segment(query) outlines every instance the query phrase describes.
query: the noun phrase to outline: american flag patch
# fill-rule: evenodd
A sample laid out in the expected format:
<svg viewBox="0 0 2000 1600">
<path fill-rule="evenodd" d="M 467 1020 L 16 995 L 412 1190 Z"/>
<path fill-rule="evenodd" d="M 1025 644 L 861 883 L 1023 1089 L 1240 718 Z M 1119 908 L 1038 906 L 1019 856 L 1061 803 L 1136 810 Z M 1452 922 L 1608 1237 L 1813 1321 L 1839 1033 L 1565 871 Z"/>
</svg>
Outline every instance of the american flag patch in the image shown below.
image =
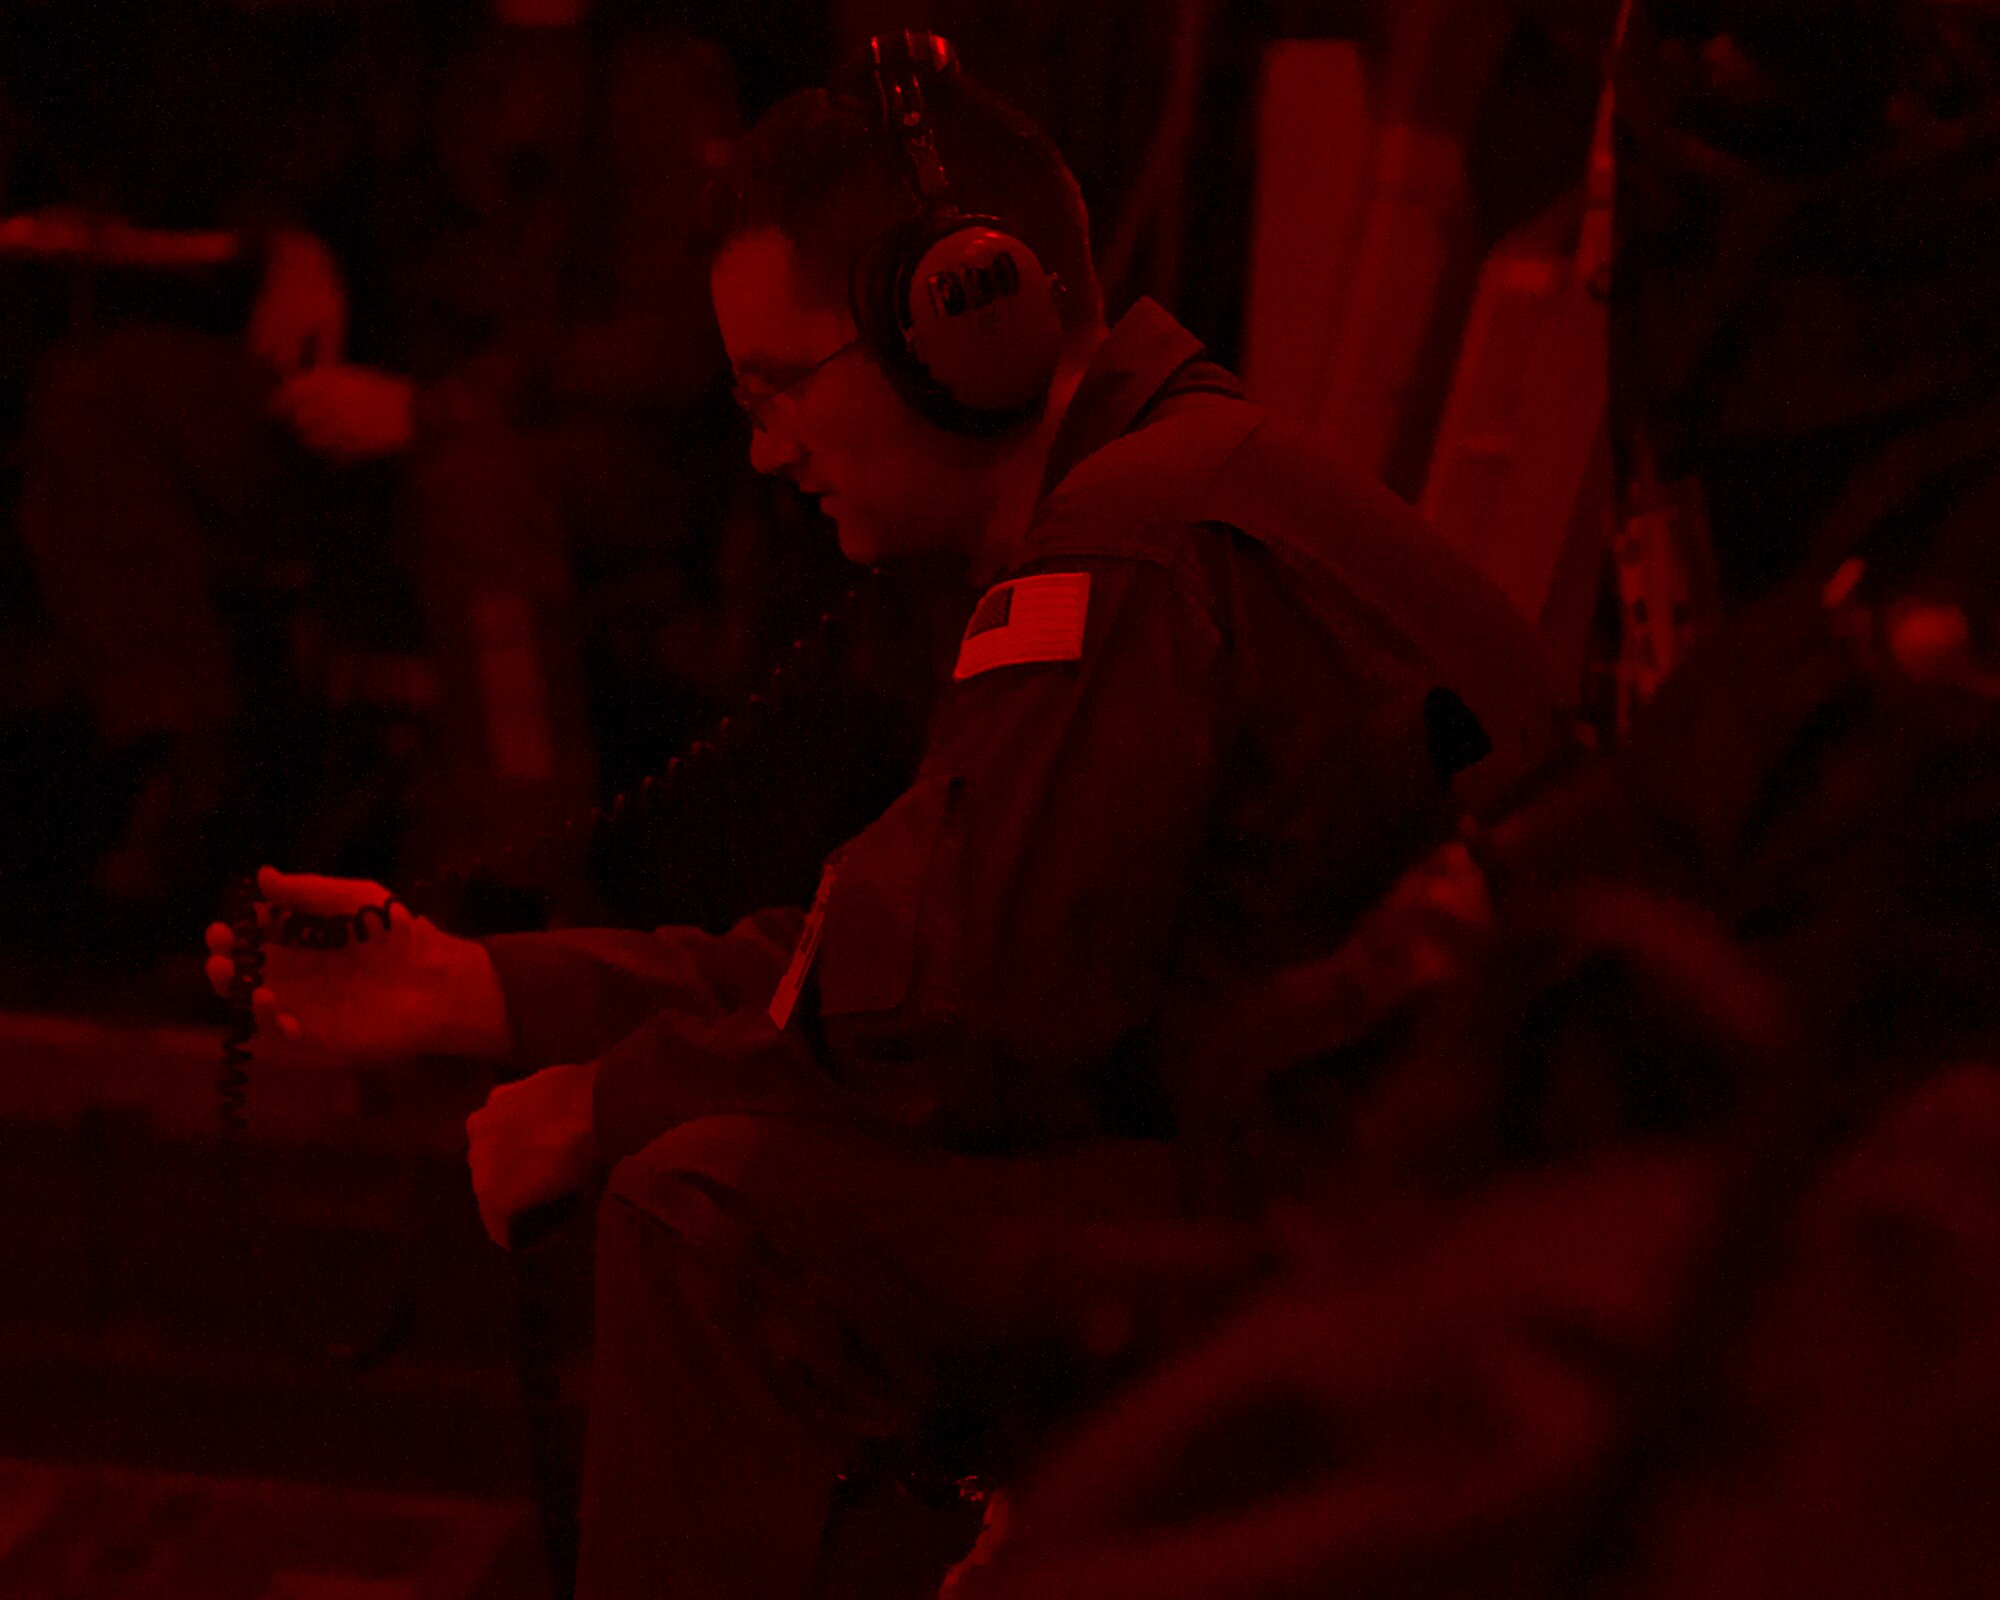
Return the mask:
<svg viewBox="0 0 2000 1600">
<path fill-rule="evenodd" d="M 1090 574 L 1081 572 L 1038 575 L 1011 580 L 994 587 L 980 600 L 966 628 L 953 676 L 961 681 L 1000 666 L 1081 659 L 1088 609 Z"/>
</svg>

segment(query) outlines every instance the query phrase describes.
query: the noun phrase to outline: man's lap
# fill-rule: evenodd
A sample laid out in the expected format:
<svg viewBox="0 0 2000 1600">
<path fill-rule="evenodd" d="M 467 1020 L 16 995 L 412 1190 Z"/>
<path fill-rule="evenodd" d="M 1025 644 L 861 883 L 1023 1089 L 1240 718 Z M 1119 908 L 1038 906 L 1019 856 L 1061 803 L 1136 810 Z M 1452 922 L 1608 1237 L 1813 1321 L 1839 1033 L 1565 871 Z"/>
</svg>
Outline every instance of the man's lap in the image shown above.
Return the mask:
<svg viewBox="0 0 2000 1600">
<path fill-rule="evenodd" d="M 744 1247 L 751 1233 L 772 1248 L 825 1267 L 890 1265 L 961 1319 L 998 1315 L 1044 1297 L 1048 1247 L 1055 1237 L 1091 1227 L 1166 1223 L 1180 1216 L 1180 1173 L 1174 1147 L 1153 1141 L 1107 1141 L 1058 1154 L 1011 1157 L 968 1156 L 932 1149 L 891 1132 L 804 1118 L 727 1115 L 698 1118 L 671 1130 L 614 1169 L 608 1193 L 616 1202 L 636 1208 L 698 1247 L 726 1252 Z"/>
<path fill-rule="evenodd" d="M 670 1271 L 677 1250 L 693 1251 L 710 1268 L 737 1279 L 758 1310 L 755 1326 L 788 1325 L 770 1337 L 796 1338 L 820 1323 L 833 1344 L 913 1400 L 928 1393 L 940 1364 L 1025 1344 L 1071 1344 L 1100 1360 L 1138 1353 L 1180 1332 L 1161 1323 L 1204 1321 L 1262 1272 L 1253 1245 L 1185 1219 L 1181 1166 L 1174 1146 L 1150 1141 L 1106 1141 L 1056 1154 L 1013 1157 L 965 1156 L 929 1149 L 892 1133 L 799 1118 L 718 1115 L 677 1126 L 614 1169 L 605 1201 L 608 1227 L 619 1219 L 658 1246 L 644 1252 L 645 1270 Z M 600 1281 L 600 1301 L 619 1287 Z"/>
</svg>

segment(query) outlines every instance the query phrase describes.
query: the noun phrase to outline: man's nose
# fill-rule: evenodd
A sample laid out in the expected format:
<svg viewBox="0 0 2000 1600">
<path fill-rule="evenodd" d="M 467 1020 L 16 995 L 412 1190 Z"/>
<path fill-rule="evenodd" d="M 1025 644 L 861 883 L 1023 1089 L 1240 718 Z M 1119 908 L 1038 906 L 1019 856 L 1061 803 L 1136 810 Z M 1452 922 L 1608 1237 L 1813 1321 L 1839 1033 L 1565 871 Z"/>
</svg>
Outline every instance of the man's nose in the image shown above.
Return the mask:
<svg viewBox="0 0 2000 1600">
<path fill-rule="evenodd" d="M 786 431 L 759 427 L 752 431 L 750 452 L 753 469 L 761 474 L 775 476 L 796 476 L 794 469 L 802 462 L 803 452 L 796 440 Z"/>
</svg>

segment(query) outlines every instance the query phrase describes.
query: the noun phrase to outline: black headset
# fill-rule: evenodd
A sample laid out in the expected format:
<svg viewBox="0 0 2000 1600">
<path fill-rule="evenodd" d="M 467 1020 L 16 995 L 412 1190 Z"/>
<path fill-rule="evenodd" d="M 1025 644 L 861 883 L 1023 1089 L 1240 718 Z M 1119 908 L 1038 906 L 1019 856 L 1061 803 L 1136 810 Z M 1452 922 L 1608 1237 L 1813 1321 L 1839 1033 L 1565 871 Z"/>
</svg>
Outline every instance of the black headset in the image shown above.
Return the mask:
<svg viewBox="0 0 2000 1600">
<path fill-rule="evenodd" d="M 995 216 L 964 212 L 955 204 L 925 105 L 925 87 L 957 76 L 960 61 L 947 41 L 934 34 L 909 31 L 872 37 L 865 52 L 882 134 L 892 143 L 918 209 L 855 262 L 849 300 L 857 330 L 903 397 L 922 415 L 949 432 L 990 438 L 1040 418 L 1047 404 L 1061 350 L 1060 282 L 1007 222 Z"/>
</svg>

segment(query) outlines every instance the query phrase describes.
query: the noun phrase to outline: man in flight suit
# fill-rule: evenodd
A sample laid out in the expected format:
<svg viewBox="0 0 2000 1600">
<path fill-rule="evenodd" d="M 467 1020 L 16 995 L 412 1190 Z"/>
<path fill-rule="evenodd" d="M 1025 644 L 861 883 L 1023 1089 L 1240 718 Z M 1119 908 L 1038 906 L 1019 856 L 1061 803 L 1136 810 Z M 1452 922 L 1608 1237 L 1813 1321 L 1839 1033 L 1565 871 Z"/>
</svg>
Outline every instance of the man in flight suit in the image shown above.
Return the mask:
<svg viewBox="0 0 2000 1600">
<path fill-rule="evenodd" d="M 1059 281 L 1060 353 L 1045 402 L 997 436 L 956 431 L 912 400 L 851 292 L 860 262 L 923 205 L 867 95 L 811 91 L 776 107 L 742 143 L 727 178 L 711 287 L 762 469 L 821 497 L 848 557 L 865 565 L 945 551 L 967 562 L 969 616 L 918 777 L 905 794 L 829 862 L 815 907 L 755 914 L 727 933 L 570 931 L 466 943 L 397 912 L 391 935 L 332 957 L 277 948 L 255 1006 L 263 1032 L 352 1052 L 440 1048 L 506 1058 L 529 1075 L 499 1088 L 470 1124 L 473 1178 L 490 1231 L 611 1167 L 599 1224 L 597 1312 L 581 1592 L 777 1597 L 809 1592 L 836 1478 L 860 1441 L 906 1427 L 934 1395 L 943 1364 L 1089 1315 L 1088 1295 L 1053 1278 L 1042 1246 L 1103 1222 L 1174 1211 L 1172 1040 L 1211 1000 L 1320 949 L 1455 824 L 1459 769 L 1503 777 L 1536 756 L 1549 722 L 1533 635 L 1389 493 L 1311 455 L 1150 301 L 1105 328 L 1080 195 L 1047 139 L 968 80 L 932 71 L 922 92 L 955 205 L 1002 219 Z M 374 886 L 265 874 L 274 910 L 353 911 Z M 231 976 L 226 932 L 210 934 L 218 987 Z"/>
</svg>

